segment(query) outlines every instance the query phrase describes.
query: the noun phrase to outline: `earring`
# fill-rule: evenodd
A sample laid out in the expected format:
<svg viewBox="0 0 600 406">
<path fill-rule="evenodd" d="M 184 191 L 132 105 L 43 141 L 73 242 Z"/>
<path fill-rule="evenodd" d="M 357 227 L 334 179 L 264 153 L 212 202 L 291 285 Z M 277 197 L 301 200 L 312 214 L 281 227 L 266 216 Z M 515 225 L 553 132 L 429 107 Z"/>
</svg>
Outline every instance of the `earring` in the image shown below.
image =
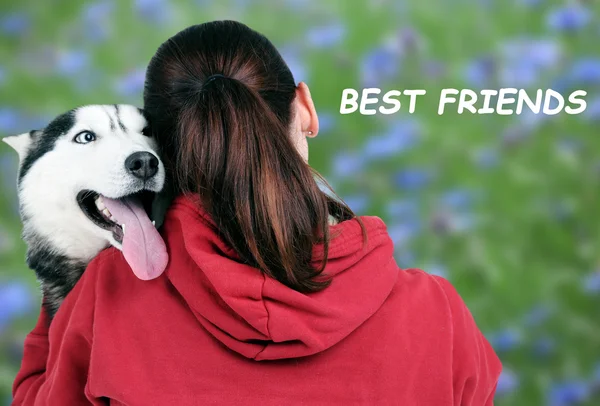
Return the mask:
<svg viewBox="0 0 600 406">
<path fill-rule="evenodd" d="M 313 132 L 311 131 L 304 131 L 308 134 L 306 135 L 313 135 Z"/>
</svg>

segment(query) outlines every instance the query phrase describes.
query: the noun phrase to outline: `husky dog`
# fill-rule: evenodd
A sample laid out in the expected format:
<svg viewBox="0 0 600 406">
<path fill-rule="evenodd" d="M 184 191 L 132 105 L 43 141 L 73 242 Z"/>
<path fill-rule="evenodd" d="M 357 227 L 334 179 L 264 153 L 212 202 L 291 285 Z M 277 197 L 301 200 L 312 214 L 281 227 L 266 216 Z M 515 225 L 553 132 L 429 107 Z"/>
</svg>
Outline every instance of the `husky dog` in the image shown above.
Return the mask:
<svg viewBox="0 0 600 406">
<path fill-rule="evenodd" d="M 147 122 L 141 109 L 127 105 L 91 105 L 74 109 L 57 117 L 44 129 L 2 139 L 19 154 L 18 192 L 20 212 L 23 225 L 23 238 L 27 246 L 27 264 L 36 274 L 40 282 L 47 311 L 52 318 L 65 297 L 81 276 L 90 260 L 103 249 L 112 245 L 122 250 L 134 273 L 142 279 L 151 279 L 159 275 L 166 266 L 167 258 L 164 243 L 146 213 L 154 195 L 163 189 L 165 178 L 164 166 L 158 157 L 154 140 L 145 134 Z"/>
</svg>

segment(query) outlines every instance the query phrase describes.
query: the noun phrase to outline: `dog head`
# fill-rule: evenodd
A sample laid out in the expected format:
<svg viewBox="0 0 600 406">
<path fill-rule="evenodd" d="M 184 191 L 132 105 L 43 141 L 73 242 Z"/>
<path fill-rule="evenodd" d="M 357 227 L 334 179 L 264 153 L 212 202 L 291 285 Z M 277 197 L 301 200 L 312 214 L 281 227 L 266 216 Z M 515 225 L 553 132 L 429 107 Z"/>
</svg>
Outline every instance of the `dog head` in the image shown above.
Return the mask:
<svg viewBox="0 0 600 406">
<path fill-rule="evenodd" d="M 123 237 L 123 229 L 104 206 L 102 198 L 119 199 L 137 195 L 147 204 L 154 194 L 162 190 L 165 180 L 165 170 L 158 156 L 155 141 L 145 134 L 147 122 L 140 109 L 127 105 L 91 105 L 77 108 L 57 117 L 45 129 L 4 138 L 5 142 L 18 152 L 20 165 L 18 184 L 20 207 L 24 225 L 24 237 L 30 234 L 44 234 L 56 244 L 58 249 L 82 259 L 90 259 L 109 243 L 120 249 Z"/>
</svg>

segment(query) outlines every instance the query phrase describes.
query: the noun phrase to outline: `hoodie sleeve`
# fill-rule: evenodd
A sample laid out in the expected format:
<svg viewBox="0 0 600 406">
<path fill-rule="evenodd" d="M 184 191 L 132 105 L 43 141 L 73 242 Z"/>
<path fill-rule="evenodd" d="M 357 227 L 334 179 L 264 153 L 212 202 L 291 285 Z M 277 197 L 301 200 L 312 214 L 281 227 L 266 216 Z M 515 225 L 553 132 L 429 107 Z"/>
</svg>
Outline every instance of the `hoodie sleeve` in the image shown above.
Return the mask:
<svg viewBox="0 0 600 406">
<path fill-rule="evenodd" d="M 13 405 L 23 404 L 23 395 L 29 392 L 36 392 L 44 380 L 49 350 L 48 329 L 50 320 L 43 306 L 42 307 L 38 321 L 34 328 L 25 338 L 23 356 L 21 367 L 17 375 L 13 384 Z"/>
<path fill-rule="evenodd" d="M 95 273 L 93 268 L 97 266 L 97 262 L 92 262 L 80 280 L 66 298 L 61 306 L 60 310 L 52 321 L 52 329 L 48 330 L 49 320 L 43 307 L 36 326 L 25 340 L 22 364 L 13 385 L 13 406 L 44 405 L 83 405 L 98 404 L 88 392 L 87 386 L 91 352 L 95 296 Z"/>
<path fill-rule="evenodd" d="M 454 406 L 492 406 L 497 384 L 502 368 L 500 361 L 489 343 L 478 328 L 469 310 L 455 288 L 446 279 L 435 276 L 438 282 L 444 291 L 448 300 L 452 315 L 452 329 L 453 351 L 452 355 Z"/>
</svg>

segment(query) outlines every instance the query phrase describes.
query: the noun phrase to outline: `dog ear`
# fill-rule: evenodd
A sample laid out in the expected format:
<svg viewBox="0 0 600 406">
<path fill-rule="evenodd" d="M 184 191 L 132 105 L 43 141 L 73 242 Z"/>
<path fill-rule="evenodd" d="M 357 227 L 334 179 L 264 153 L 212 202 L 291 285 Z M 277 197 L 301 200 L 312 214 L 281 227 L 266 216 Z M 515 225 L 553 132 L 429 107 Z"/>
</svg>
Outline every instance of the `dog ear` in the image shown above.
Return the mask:
<svg viewBox="0 0 600 406">
<path fill-rule="evenodd" d="M 16 151 L 18 155 L 20 160 L 22 160 L 26 154 L 35 136 L 37 136 L 40 131 L 35 130 L 29 132 L 14 136 L 10 136 L 2 138 L 2 141 L 11 147 Z"/>
</svg>

